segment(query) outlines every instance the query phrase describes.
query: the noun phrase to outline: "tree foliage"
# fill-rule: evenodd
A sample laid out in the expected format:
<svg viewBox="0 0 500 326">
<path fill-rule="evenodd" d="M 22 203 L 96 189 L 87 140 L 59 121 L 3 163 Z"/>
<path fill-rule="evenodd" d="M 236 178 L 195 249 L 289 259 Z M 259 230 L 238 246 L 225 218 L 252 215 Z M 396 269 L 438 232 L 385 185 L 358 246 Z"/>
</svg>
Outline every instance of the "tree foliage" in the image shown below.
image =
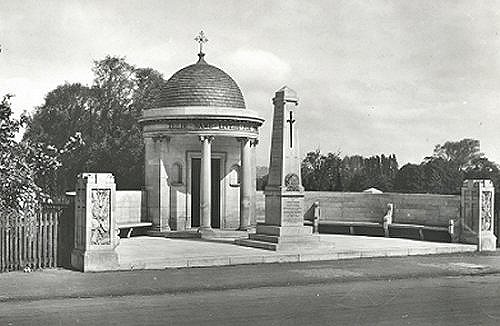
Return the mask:
<svg viewBox="0 0 500 326">
<path fill-rule="evenodd" d="M 395 155 L 386 156 L 384 155 L 365 158 L 359 155 L 351 156 L 347 156 L 341 159 L 339 153 L 330 153 L 323 155 L 318 151 L 308 153 L 302 163 L 301 169 L 303 184 L 306 190 L 337 191 L 361 191 L 370 187 L 375 187 L 385 191 L 391 191 L 393 187 L 393 180 L 398 168 L 398 164 Z"/>
<path fill-rule="evenodd" d="M 18 142 L 15 138 L 21 127 L 26 127 L 29 118 L 24 114 L 18 119 L 14 119 L 9 100 L 11 96 L 7 94 L 0 103 L 0 181 L 0 211 L 11 210 L 26 216 L 33 213 L 38 204 L 42 201 L 50 200 L 55 186 L 53 181 L 61 165 L 61 158 L 67 155 L 72 155 L 73 150 L 80 146 L 81 140 L 78 134 L 69 138 L 63 146 L 59 149 L 53 146 L 48 146 L 42 143 L 33 143 L 27 140 Z"/>
<path fill-rule="evenodd" d="M 401 167 L 397 173 L 395 179 L 394 183 L 394 187 L 395 191 L 401 192 L 416 193 L 423 193 L 425 188 L 424 184 L 423 171 L 421 170 L 419 165 L 409 163 Z"/>
<path fill-rule="evenodd" d="M 343 178 L 343 183 L 345 191 L 360 191 L 372 187 L 377 188 L 383 191 L 393 191 L 393 181 L 398 169 L 398 164 L 395 154 L 387 156 L 383 154 L 381 155 L 373 156 L 366 158 L 358 155 L 352 156 L 346 156 L 342 161 L 342 169 L 341 174 Z"/>
<path fill-rule="evenodd" d="M 428 193 L 445 194 L 456 194 L 460 193 L 460 189 L 463 181 L 463 173 L 455 161 L 447 160 L 439 157 L 424 161 L 421 165 L 423 181 L 424 183 L 424 192 Z"/>
<path fill-rule="evenodd" d="M 392 191 L 412 193 L 459 194 L 464 179 L 491 179 L 500 192 L 500 167 L 495 163 L 488 160 L 480 150 L 479 141 L 472 139 L 464 139 L 459 141 L 450 141 L 435 146 L 433 155 L 425 158 L 420 164 L 407 164 L 398 169 L 398 165 L 395 155 L 383 155 L 366 158 L 359 155 L 347 156 L 341 159 L 339 153 L 323 155 L 318 151 L 308 153 L 302 163 L 302 176 L 304 187 L 308 190 L 341 191 L 361 191 L 370 187 L 374 187 L 386 192 Z"/>
<path fill-rule="evenodd" d="M 34 181 L 34 170 L 28 159 L 29 157 L 29 149 L 26 143 L 20 143 L 15 140 L 15 135 L 25 123 L 25 117 L 18 120 L 14 119 L 10 104 L 10 95 L 5 95 L 0 103 L 0 181 L 0 211 L 4 212 L 8 210 L 15 211 L 19 213 L 26 213 L 33 212 L 40 199 L 39 194 L 41 190 Z"/>
<path fill-rule="evenodd" d="M 341 186 L 340 175 L 339 173 L 340 169 L 341 159 L 337 153 L 328 153 L 327 155 L 323 155 L 318 151 L 313 152 L 308 152 L 302 163 L 301 169 L 303 186 L 308 190 L 312 189 L 324 191 L 329 191 L 338 190 L 339 186 Z"/>
<path fill-rule="evenodd" d="M 68 155 L 61 155 L 61 168 L 53 178 L 59 193 L 73 188 L 77 174 L 85 171 L 92 172 L 111 172 L 116 176 L 118 188 L 138 188 L 143 184 L 144 148 L 141 131 L 138 121 L 144 108 L 153 107 L 163 80 L 161 74 L 151 68 L 138 68 L 126 62 L 124 58 L 107 56 L 103 60 L 95 61 L 93 66 L 94 80 L 92 86 L 85 86 L 77 83 L 61 85 L 47 94 L 44 104 L 36 109 L 25 134 L 24 139 L 34 143 L 40 143 L 59 148 L 64 147 L 70 138 L 80 134 L 80 145 Z"/>
<path fill-rule="evenodd" d="M 480 145 L 478 140 L 470 139 L 463 139 L 459 141 L 448 141 L 443 144 L 436 145 L 432 156 L 425 158 L 420 165 L 408 164 L 402 167 L 398 173 L 395 182 L 397 191 L 404 192 L 415 192 L 445 194 L 459 194 L 464 179 L 492 179 L 495 185 L 500 187 L 500 175 L 498 165 L 484 157 L 484 154 L 480 152 Z"/>
<path fill-rule="evenodd" d="M 441 145 L 440 144 L 436 145 L 434 149 L 433 158 L 441 159 L 447 162 L 452 162 L 459 169 L 463 171 L 471 167 L 474 161 L 483 157 L 484 157 L 484 154 L 480 152 L 480 143 L 478 140 L 465 138 L 459 141 L 448 141 Z"/>
</svg>

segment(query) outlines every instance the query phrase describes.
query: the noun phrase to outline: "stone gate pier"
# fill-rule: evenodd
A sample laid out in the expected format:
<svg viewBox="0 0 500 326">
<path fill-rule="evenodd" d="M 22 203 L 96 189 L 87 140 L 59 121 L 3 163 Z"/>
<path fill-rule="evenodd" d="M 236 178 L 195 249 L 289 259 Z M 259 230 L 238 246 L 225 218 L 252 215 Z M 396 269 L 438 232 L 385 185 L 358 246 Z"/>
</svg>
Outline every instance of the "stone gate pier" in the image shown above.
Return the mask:
<svg viewBox="0 0 500 326">
<path fill-rule="evenodd" d="M 494 186 L 491 180 L 476 179 L 474 180 L 465 180 L 462 187 L 461 192 L 461 242 L 466 243 L 477 244 L 479 251 L 492 251 L 496 250 L 496 245 L 497 239 L 494 233 Z"/>
<path fill-rule="evenodd" d="M 115 215 L 115 201 L 116 187 L 113 175 L 110 173 L 83 173 L 78 176 L 76 186 L 75 211 L 74 249 L 71 254 L 71 265 L 74 269 L 82 271 L 95 271 L 114 270 L 119 266 L 118 255 L 116 251 L 119 241 L 117 230 Z"/>
</svg>

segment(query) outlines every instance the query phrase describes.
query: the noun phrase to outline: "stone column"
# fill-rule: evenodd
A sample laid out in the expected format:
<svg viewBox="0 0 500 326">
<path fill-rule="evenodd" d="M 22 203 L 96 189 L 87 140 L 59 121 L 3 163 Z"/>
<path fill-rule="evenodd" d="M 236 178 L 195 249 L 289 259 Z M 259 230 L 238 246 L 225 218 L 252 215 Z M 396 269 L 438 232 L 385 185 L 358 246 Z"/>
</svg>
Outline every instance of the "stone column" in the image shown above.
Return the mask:
<svg viewBox="0 0 500 326">
<path fill-rule="evenodd" d="M 251 159 L 250 138 L 237 138 L 240 143 L 240 157 L 241 161 L 240 178 L 240 224 L 238 230 L 245 231 L 247 230 L 250 224 L 250 216 L 251 194 Z"/>
<path fill-rule="evenodd" d="M 159 196 L 158 201 L 159 202 L 158 209 L 159 223 L 158 227 L 158 231 L 163 232 L 168 232 L 171 230 L 169 225 L 170 215 L 170 187 L 168 183 L 167 163 L 166 156 L 169 150 L 170 137 L 161 137 L 159 140 L 160 149 L 159 158 L 159 169 L 158 182 L 159 186 L 158 193 Z"/>
<path fill-rule="evenodd" d="M 257 184 L 256 169 L 257 165 L 256 160 L 256 147 L 258 144 L 258 139 L 251 139 L 250 143 L 251 147 L 251 194 L 250 217 L 250 228 L 255 231 L 256 223 L 256 194 Z"/>
<path fill-rule="evenodd" d="M 144 170 L 145 174 L 145 184 L 144 189 L 147 193 L 146 198 L 147 198 L 146 207 L 146 220 L 152 222 L 154 226 L 158 224 L 157 208 L 159 204 L 158 199 L 158 183 L 157 185 L 158 178 L 157 176 L 159 172 L 159 160 L 158 158 L 156 141 L 149 137 L 144 139 L 145 147 L 145 160 L 144 162 L 145 166 Z"/>
<path fill-rule="evenodd" d="M 170 196 L 169 194 L 170 188 L 168 184 L 168 177 L 166 167 L 166 159 L 169 149 L 170 138 L 165 136 L 157 136 L 145 139 L 145 188 L 147 192 L 147 220 L 152 222 L 152 232 L 166 232 L 170 231 L 169 224 L 169 208 L 170 204 L 169 200 Z"/>
<path fill-rule="evenodd" d="M 461 215 L 460 238 L 461 242 L 476 244 L 478 245 L 478 251 L 492 251 L 496 250 L 496 238 L 494 234 L 494 187 L 491 180 L 465 180 L 461 192 Z"/>
<path fill-rule="evenodd" d="M 201 168 L 200 175 L 200 226 L 199 231 L 207 230 L 211 230 L 211 143 L 213 140 L 213 136 L 200 136 L 200 140 L 202 143 Z"/>
<path fill-rule="evenodd" d="M 119 240 L 115 217 L 115 198 L 116 188 L 113 175 L 109 173 L 83 173 L 78 176 L 76 187 L 75 210 L 75 237 L 74 248 L 71 254 L 71 264 L 74 269 L 82 271 L 99 271 L 114 270 L 118 268 L 118 255 L 115 249 L 118 246 Z"/>
</svg>

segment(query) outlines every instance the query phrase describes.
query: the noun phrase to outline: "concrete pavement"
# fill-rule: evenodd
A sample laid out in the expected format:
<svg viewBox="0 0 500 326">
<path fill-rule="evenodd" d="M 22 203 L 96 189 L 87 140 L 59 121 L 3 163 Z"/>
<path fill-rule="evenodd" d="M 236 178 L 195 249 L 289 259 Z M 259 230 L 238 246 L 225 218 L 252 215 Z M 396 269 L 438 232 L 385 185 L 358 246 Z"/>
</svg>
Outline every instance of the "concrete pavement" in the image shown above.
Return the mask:
<svg viewBox="0 0 500 326">
<path fill-rule="evenodd" d="M 477 246 L 464 244 L 431 242 L 407 239 L 327 234 L 320 234 L 320 247 L 291 251 L 277 252 L 260 249 L 239 246 L 232 243 L 230 239 L 220 240 L 180 239 L 156 237 L 134 237 L 121 240 L 120 244 L 117 248 L 119 256 L 119 270 L 152 269 L 217 266 L 285 262 L 301 262 L 376 257 L 387 257 L 417 255 L 444 254 L 475 251 Z"/>
</svg>

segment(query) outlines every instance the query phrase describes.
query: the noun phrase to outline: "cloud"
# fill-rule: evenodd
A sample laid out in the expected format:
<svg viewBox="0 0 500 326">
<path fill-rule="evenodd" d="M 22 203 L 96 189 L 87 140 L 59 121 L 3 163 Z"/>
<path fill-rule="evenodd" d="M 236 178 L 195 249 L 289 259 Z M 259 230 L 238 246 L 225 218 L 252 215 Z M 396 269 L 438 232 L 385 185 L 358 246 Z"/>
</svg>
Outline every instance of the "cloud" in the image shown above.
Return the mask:
<svg viewBox="0 0 500 326">
<path fill-rule="evenodd" d="M 0 84 L 1 96 L 8 94 L 15 95 L 11 100 L 12 108 L 15 116 L 17 116 L 24 111 L 29 111 L 34 107 L 42 104 L 43 99 L 46 92 L 51 89 L 51 85 L 31 80 L 27 78 L 9 78 L 5 79 L 0 79 Z"/>
<path fill-rule="evenodd" d="M 13 92 L 16 111 L 41 104 L 45 93 L 65 81 L 92 82 L 91 59 L 100 59 L 107 54 L 125 55 L 130 63 L 157 69 L 167 78 L 181 68 L 196 61 L 197 46 L 192 39 L 201 28 L 208 34 L 207 61 L 221 68 L 234 78 L 242 90 L 248 108 L 256 111 L 266 119 L 259 148 L 259 164 L 268 164 L 270 127 L 272 120 L 272 96 L 284 83 L 298 92 L 301 112 L 301 146 L 304 152 L 312 150 L 319 144 L 324 151 L 341 149 L 346 154 L 396 153 L 401 163 L 408 161 L 418 162 L 432 151 L 435 144 L 467 137 L 478 138 L 488 157 L 500 163 L 500 150 L 497 144 L 500 134 L 496 124 L 500 116 L 498 105 L 500 101 L 500 3 L 461 0 L 381 1 L 236 1 L 154 1 L 146 6 L 141 2 L 106 1 L 68 2 L 54 1 L 34 2 L 27 6 L 21 2 L 5 2 L 0 13 L 0 33 L 4 50 L 0 56 L 0 92 Z"/>
<path fill-rule="evenodd" d="M 221 63 L 220 68 L 233 77 L 242 90 L 245 100 L 247 108 L 255 111 L 266 120 L 260 131 L 261 136 L 259 146 L 257 147 L 258 165 L 267 165 L 269 153 L 273 106 L 271 100 L 274 96 L 274 92 L 290 81 L 292 70 L 290 64 L 272 52 L 261 49 L 249 48 L 240 48 L 218 58 Z"/>
<path fill-rule="evenodd" d="M 291 68 L 289 64 L 271 52 L 260 49 L 241 48 L 229 54 L 221 60 L 228 71 L 231 71 L 231 74 L 237 77 L 239 83 L 251 92 L 258 90 L 262 90 L 269 91 L 269 89 L 277 89 L 286 83 L 290 76 Z"/>
</svg>

